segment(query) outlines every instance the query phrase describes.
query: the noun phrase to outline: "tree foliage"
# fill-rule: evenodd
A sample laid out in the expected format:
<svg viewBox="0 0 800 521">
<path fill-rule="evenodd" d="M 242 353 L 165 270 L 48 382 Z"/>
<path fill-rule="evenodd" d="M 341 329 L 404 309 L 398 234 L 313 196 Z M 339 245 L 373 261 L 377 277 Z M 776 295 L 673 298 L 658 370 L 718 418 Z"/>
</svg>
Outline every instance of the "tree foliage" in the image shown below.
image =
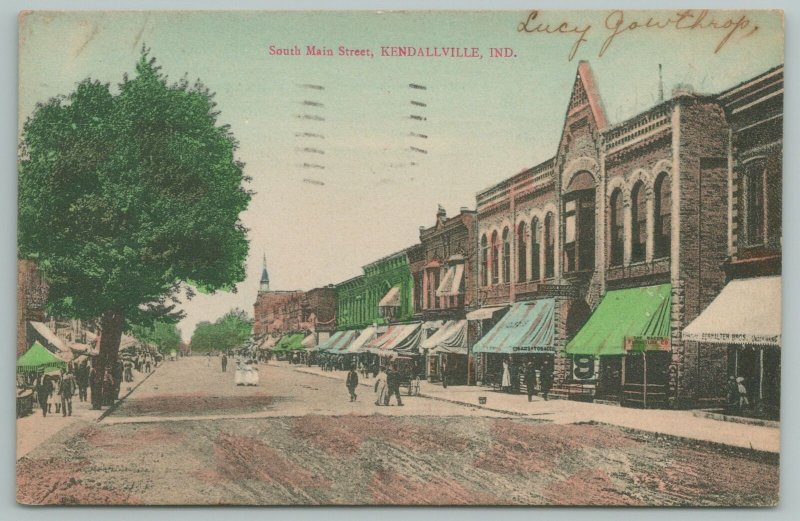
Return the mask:
<svg viewBox="0 0 800 521">
<path fill-rule="evenodd" d="M 234 309 L 213 323 L 206 321 L 198 323 L 192 336 L 190 346 L 193 352 L 222 351 L 240 347 L 248 341 L 252 328 L 252 321 L 243 310 Z"/>
<path fill-rule="evenodd" d="M 155 345 L 161 353 L 167 353 L 170 351 L 179 349 L 181 339 L 180 332 L 175 324 L 161 321 L 155 321 L 152 326 L 145 326 L 135 325 L 131 327 L 131 332 L 134 337 L 145 343 Z"/>
<path fill-rule="evenodd" d="M 150 325 L 158 317 L 179 318 L 173 303 L 185 280 L 206 291 L 225 289 L 245 278 L 244 265 L 248 247 L 245 229 L 238 218 L 252 196 L 244 187 L 243 164 L 234 158 L 237 143 L 227 125 L 219 125 L 213 95 L 202 83 L 170 83 L 144 49 L 132 78 L 125 77 L 114 94 L 110 86 L 87 78 L 71 94 L 40 103 L 24 125 L 20 146 L 19 175 L 19 256 L 36 260 L 49 285 L 49 309 L 58 315 L 92 319 L 112 310 L 132 324 Z"/>
</svg>

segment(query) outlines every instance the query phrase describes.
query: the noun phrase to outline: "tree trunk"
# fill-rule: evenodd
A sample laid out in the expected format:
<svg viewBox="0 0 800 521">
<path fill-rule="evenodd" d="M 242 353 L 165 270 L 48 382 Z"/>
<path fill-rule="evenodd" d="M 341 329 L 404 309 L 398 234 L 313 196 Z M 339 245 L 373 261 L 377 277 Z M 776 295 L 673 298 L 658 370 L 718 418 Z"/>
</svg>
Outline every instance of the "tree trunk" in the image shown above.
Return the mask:
<svg viewBox="0 0 800 521">
<path fill-rule="evenodd" d="M 106 405 L 112 405 L 118 397 L 120 385 L 121 371 L 118 365 L 118 353 L 122 336 L 123 318 L 122 313 L 110 310 L 103 313 L 100 323 L 101 329 L 99 356 L 97 362 L 97 374 L 102 383 L 99 387 L 101 391 L 101 404 Z M 106 377 L 107 372 L 112 378 Z"/>
</svg>

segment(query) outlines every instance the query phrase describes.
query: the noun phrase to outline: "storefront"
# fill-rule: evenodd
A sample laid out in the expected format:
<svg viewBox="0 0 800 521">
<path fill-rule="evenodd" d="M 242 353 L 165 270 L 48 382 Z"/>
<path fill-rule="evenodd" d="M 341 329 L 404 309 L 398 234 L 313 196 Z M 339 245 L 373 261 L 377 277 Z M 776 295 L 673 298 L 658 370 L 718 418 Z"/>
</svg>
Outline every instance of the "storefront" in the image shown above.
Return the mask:
<svg viewBox="0 0 800 521">
<path fill-rule="evenodd" d="M 779 416 L 780 398 L 781 276 L 770 276 L 731 280 L 713 302 L 690 324 L 683 331 L 683 340 L 704 344 L 728 345 L 728 375 L 742 379 L 752 408 L 742 413 L 774 418 Z"/>
<path fill-rule="evenodd" d="M 363 347 L 366 351 L 378 356 L 383 364 L 387 363 L 392 359 L 400 356 L 413 360 L 413 374 L 418 375 L 424 375 L 424 368 L 419 351 L 419 347 L 422 340 L 422 326 L 420 322 L 406 324 L 395 324 L 389 325 L 384 333 L 375 337 Z"/>
<path fill-rule="evenodd" d="M 446 323 L 432 335 L 421 343 L 421 349 L 427 352 L 427 360 L 428 368 L 427 372 L 428 380 L 434 382 L 442 382 L 442 369 L 446 367 L 449 385 L 467 385 L 468 365 L 467 320 L 453 320 Z"/>
<path fill-rule="evenodd" d="M 574 382 L 595 385 L 594 398 L 598 400 L 617 402 L 627 406 L 653 408 L 666 406 L 670 357 L 671 307 L 671 284 L 608 291 L 586 323 L 567 345 L 566 351 L 573 359 L 572 378 Z M 589 366 L 594 360 L 594 370 Z"/>
<path fill-rule="evenodd" d="M 515 391 L 520 389 L 524 365 L 531 361 L 536 368 L 541 368 L 546 360 L 552 362 L 555 351 L 555 324 L 554 319 L 556 302 L 552 297 L 513 304 L 506 314 L 473 347 L 473 353 L 482 353 L 485 360 L 485 373 L 482 381 L 483 385 L 501 386 L 504 361 L 508 363 L 511 379 L 511 388 Z"/>
<path fill-rule="evenodd" d="M 498 306 L 485 306 L 470 312 L 466 314 L 468 326 L 468 346 L 472 346 L 484 336 L 503 316 L 509 310 L 509 305 L 500 305 Z M 471 367 L 468 368 L 468 384 L 473 386 L 476 382 L 484 385 L 488 372 L 486 353 L 476 353 L 471 349 L 469 349 L 468 362 Z"/>
</svg>

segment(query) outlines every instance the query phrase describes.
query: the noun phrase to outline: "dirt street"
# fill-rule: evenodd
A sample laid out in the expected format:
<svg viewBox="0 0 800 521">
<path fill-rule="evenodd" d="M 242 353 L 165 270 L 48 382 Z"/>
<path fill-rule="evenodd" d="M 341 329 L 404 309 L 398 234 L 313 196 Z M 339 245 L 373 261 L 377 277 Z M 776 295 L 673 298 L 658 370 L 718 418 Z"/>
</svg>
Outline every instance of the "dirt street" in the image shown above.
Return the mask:
<svg viewBox="0 0 800 521">
<path fill-rule="evenodd" d="M 592 424 L 559 425 L 416 397 L 404 397 L 404 407 L 376 407 L 370 388 L 360 387 L 358 401 L 352 404 L 341 381 L 297 372 L 289 367 L 261 365 L 261 386 L 244 388 L 233 385 L 233 372 L 222 373 L 216 358 L 211 365 L 199 357 L 166 363 L 103 422 L 76 421 L 18 461 L 18 501 L 31 504 L 465 504 L 640 505 L 773 505 L 778 497 L 778 457 L 736 449 L 713 448 Z"/>
</svg>

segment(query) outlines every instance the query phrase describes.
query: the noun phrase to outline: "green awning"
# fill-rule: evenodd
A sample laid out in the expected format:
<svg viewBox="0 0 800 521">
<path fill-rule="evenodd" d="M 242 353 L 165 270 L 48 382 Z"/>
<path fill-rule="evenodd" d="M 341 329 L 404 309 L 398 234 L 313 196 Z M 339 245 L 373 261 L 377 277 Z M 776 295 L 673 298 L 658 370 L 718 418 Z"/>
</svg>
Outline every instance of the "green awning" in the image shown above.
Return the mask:
<svg viewBox="0 0 800 521">
<path fill-rule="evenodd" d="M 669 348 L 671 309 L 671 284 L 608 291 L 587 322 L 567 345 L 566 350 L 567 354 L 596 356 L 611 355 L 623 355 L 630 351 L 637 351 L 663 349 L 665 344 Z"/>
<path fill-rule="evenodd" d="M 67 363 L 59 358 L 49 351 L 38 342 L 34 342 L 29 350 L 27 351 L 17 359 L 16 366 L 18 372 L 28 372 L 49 371 L 67 368 Z"/>
<path fill-rule="evenodd" d="M 300 350 L 304 349 L 302 342 L 305 336 L 304 334 L 300 333 L 286 335 L 279 340 L 273 350 L 274 351 L 287 351 Z"/>
</svg>

